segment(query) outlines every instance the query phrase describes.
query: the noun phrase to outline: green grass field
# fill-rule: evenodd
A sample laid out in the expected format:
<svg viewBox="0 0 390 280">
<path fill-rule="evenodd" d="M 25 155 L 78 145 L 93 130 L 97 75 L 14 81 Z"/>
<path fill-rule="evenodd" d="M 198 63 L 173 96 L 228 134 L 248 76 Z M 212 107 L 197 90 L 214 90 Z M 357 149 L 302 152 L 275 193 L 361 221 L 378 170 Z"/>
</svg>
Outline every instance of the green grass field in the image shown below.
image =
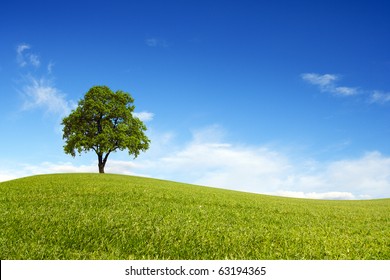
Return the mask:
<svg viewBox="0 0 390 280">
<path fill-rule="evenodd" d="M 59 174 L 36 176 L 0 183 L 0 259 L 284 259 L 390 259 L 390 199 L 359 201 L 323 201 L 275 197 L 203 187 L 152 179 L 110 174 Z"/>
</svg>

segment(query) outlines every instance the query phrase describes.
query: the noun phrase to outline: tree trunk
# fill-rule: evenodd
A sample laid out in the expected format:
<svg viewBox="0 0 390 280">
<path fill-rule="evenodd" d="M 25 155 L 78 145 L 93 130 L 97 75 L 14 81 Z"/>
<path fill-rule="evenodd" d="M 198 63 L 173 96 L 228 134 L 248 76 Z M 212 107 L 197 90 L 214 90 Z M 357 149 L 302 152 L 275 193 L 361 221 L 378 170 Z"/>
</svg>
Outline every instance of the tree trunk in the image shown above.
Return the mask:
<svg viewBox="0 0 390 280">
<path fill-rule="evenodd" d="M 105 173 L 104 170 L 105 165 L 105 161 L 103 159 L 103 155 L 98 155 L 98 163 L 99 173 Z"/>
<path fill-rule="evenodd" d="M 98 163 L 99 173 L 105 173 L 104 170 L 105 165 L 107 161 L 109 154 L 113 151 L 109 150 L 105 156 L 104 157 L 103 159 L 103 152 L 102 154 L 98 154 Z"/>
<path fill-rule="evenodd" d="M 99 169 L 99 173 L 105 173 L 104 170 L 104 164 L 103 163 L 99 163 L 98 165 Z"/>
</svg>

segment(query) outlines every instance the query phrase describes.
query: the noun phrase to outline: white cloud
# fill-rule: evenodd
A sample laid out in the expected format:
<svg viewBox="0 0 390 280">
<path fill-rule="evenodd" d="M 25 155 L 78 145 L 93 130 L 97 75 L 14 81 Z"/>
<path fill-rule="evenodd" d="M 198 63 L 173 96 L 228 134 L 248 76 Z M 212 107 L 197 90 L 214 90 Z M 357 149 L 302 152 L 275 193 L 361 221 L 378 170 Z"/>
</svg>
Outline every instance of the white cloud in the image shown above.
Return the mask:
<svg viewBox="0 0 390 280">
<path fill-rule="evenodd" d="M 283 155 L 264 147 L 247 147 L 218 142 L 202 142 L 195 140 L 182 149 L 171 155 L 160 159 L 160 164 L 169 175 L 183 174 L 183 180 L 198 184 L 218 187 L 235 188 L 242 188 L 256 192 L 263 192 L 267 187 L 276 188 L 279 183 L 280 178 L 289 168 L 289 164 L 287 160 Z"/>
<path fill-rule="evenodd" d="M 55 87 L 50 80 L 44 78 L 38 79 L 30 75 L 26 76 L 26 83 L 23 87 L 21 92 L 25 100 L 24 99 L 23 109 L 28 110 L 32 109 L 39 108 L 43 109 L 50 113 L 54 113 L 63 116 L 69 113 L 74 105 L 71 101 L 66 100 L 65 94 Z"/>
<path fill-rule="evenodd" d="M 33 54 L 30 54 L 29 57 L 30 62 L 33 66 L 38 67 L 40 66 L 40 61 L 38 56 Z"/>
<path fill-rule="evenodd" d="M 60 173 L 77 173 L 92 172 L 96 172 L 97 168 L 97 164 L 81 165 L 77 166 L 69 162 L 61 162 L 57 163 L 47 162 L 43 162 L 42 164 L 36 165 L 26 164 L 23 166 L 23 170 L 24 170 L 26 174 L 35 175 L 39 174 Z"/>
<path fill-rule="evenodd" d="M 380 91 L 373 91 L 371 95 L 371 98 L 370 102 L 373 103 L 377 103 L 384 104 L 388 102 L 390 102 L 390 93 L 384 93 Z"/>
<path fill-rule="evenodd" d="M 40 65 L 40 61 L 39 56 L 33 53 L 25 52 L 31 49 L 31 46 L 27 44 L 23 43 L 23 44 L 18 45 L 16 49 L 17 55 L 17 60 L 18 64 L 20 67 L 24 67 L 30 64 L 35 67 L 38 68 Z"/>
<path fill-rule="evenodd" d="M 361 194 L 366 193 L 375 196 L 379 196 L 385 194 L 390 197 L 390 158 L 383 155 L 375 150 L 374 152 L 369 152 L 359 158 L 346 160 L 335 161 L 328 166 L 326 173 L 329 181 L 333 183 L 335 187 L 344 189 L 350 191 L 354 191 Z"/>
<path fill-rule="evenodd" d="M 22 55 L 24 51 L 30 49 L 30 46 L 27 44 L 23 44 L 25 43 L 18 45 L 16 49 L 18 55 Z"/>
<path fill-rule="evenodd" d="M 26 66 L 27 65 L 27 61 L 26 63 L 23 53 L 24 51 L 30 49 L 30 46 L 27 44 L 21 44 L 16 47 L 17 56 L 17 61 L 19 66 L 22 67 Z"/>
<path fill-rule="evenodd" d="M 301 74 L 301 78 L 305 81 L 313 85 L 314 85 L 318 86 L 321 91 L 325 92 L 329 92 L 337 95 L 344 96 L 351 96 L 355 95 L 359 93 L 357 89 L 355 88 L 343 86 L 337 86 L 336 83 L 340 78 L 340 77 L 334 74 L 326 74 L 322 75 L 314 73 L 303 73 L 305 74 Z"/>
<path fill-rule="evenodd" d="M 267 194 L 294 197 L 318 199 L 361 199 L 390 197 L 390 158 L 376 151 L 369 152 L 359 157 L 350 159 L 343 159 L 325 163 L 315 161 L 311 159 L 302 160 L 265 145 L 257 146 L 241 145 L 224 141 L 225 132 L 217 125 L 194 131 L 190 140 L 183 145 L 178 144 L 174 134 L 170 133 L 159 134 L 153 131 L 150 137 L 152 141 L 150 150 L 133 161 L 125 152 L 116 154 L 108 159 L 105 172 L 144 176 L 230 189 Z M 96 160 L 80 166 L 75 164 L 81 160 L 78 158 L 71 162 L 61 163 L 43 163 L 39 165 L 25 165 L 14 174 L 26 176 L 33 174 L 71 172 L 97 172 L 97 165 Z M 11 171 L 4 174 L 12 174 Z"/>
<path fill-rule="evenodd" d="M 73 102 L 67 100 L 65 94 L 55 87 L 51 79 L 47 78 L 45 74 L 40 78 L 37 77 L 36 71 L 33 72 L 34 74 L 27 70 L 27 73 L 21 75 L 24 79 L 21 85 L 21 90 L 19 90 L 24 100 L 22 108 L 24 110 L 29 110 L 37 108 L 43 109 L 47 112 L 57 114 L 63 116 L 69 113 L 75 106 Z M 21 44 L 16 47 L 17 61 L 20 67 L 31 65 L 38 69 L 41 63 L 39 57 L 35 54 L 30 52 L 31 46 L 27 44 Z M 47 74 L 51 74 L 54 63 L 50 62 L 47 67 Z"/>
<path fill-rule="evenodd" d="M 201 130 L 194 131 L 191 140 L 184 145 L 178 146 L 172 138 L 165 145 L 165 154 L 161 154 L 157 157 L 151 156 L 148 162 L 144 161 L 145 172 L 156 177 L 210 186 L 254 192 L 297 197 L 323 199 L 355 199 L 385 197 L 390 197 L 390 158 L 383 155 L 378 152 L 371 152 L 355 159 L 346 159 L 325 163 L 317 162 L 311 159 L 299 160 L 275 149 L 265 146 L 253 146 L 239 145 L 223 141 L 224 133 L 218 126 L 212 126 Z M 152 148 L 155 141 L 152 137 Z M 164 151 L 164 146 L 159 148 Z"/>
<path fill-rule="evenodd" d="M 287 193 L 292 192 L 296 192 L 298 187 L 303 194 L 301 197 L 313 198 L 322 197 L 324 198 L 331 197 L 336 200 L 338 196 L 347 199 L 376 198 L 377 197 L 390 197 L 390 157 L 385 157 L 380 152 L 375 151 L 367 153 L 360 157 L 355 159 L 347 159 L 335 161 L 325 164 L 318 163 L 316 167 L 307 173 L 303 172 L 299 169 L 295 170 L 295 173 L 290 175 L 289 182 L 284 182 L 286 183 L 281 191 Z"/>
<path fill-rule="evenodd" d="M 141 112 L 134 112 L 133 115 L 138 118 L 142 121 L 145 122 L 152 121 L 154 117 L 154 113 L 143 111 Z"/>
<path fill-rule="evenodd" d="M 5 173 L 3 169 L 0 173 L 0 182 L 7 181 L 22 177 L 23 176 L 19 176 L 15 174 L 15 173 L 11 171 L 11 172 L 8 171 L 6 172 Z"/>
<path fill-rule="evenodd" d="M 368 198 L 366 197 L 361 197 L 357 198 L 356 196 L 349 192 L 327 192 L 323 193 L 309 192 L 309 193 L 290 191 L 278 191 L 272 194 L 274 195 L 288 197 L 301 198 L 316 199 L 337 200 L 350 200 L 362 198 Z"/>
<path fill-rule="evenodd" d="M 51 162 L 43 162 L 39 164 L 22 164 L 18 166 L 13 166 L 13 168 L 4 169 L 3 167 L 0 173 L 0 182 L 28 176 L 42 174 L 65 173 L 97 173 L 98 169 L 97 160 L 95 161 L 91 161 L 86 164 L 77 164 L 73 162 L 59 162 L 55 163 Z M 142 165 L 136 163 L 131 161 L 123 161 L 119 160 L 109 159 L 106 165 L 105 172 L 110 173 L 122 174 L 140 176 L 148 176 L 140 172 L 135 172 L 138 170 L 142 170 Z"/>
<path fill-rule="evenodd" d="M 26 173 L 35 174 L 63 173 L 94 173 L 98 172 L 98 166 L 97 161 L 92 161 L 87 164 L 76 165 L 71 162 L 62 162 L 56 163 L 48 162 L 44 162 L 38 165 L 24 165 L 23 169 L 24 169 Z M 108 173 L 113 173 L 131 175 L 135 175 L 142 176 L 142 174 L 134 172 L 135 168 L 141 168 L 141 166 L 137 166 L 135 162 L 129 161 L 123 161 L 119 160 L 109 159 L 106 165 L 105 172 Z"/>
<path fill-rule="evenodd" d="M 332 74 L 326 74 L 322 75 L 314 73 L 305 73 L 301 75 L 302 79 L 314 85 L 320 86 L 321 90 L 326 90 L 333 85 L 336 80 L 338 80 L 338 78 L 336 75 Z"/>
<path fill-rule="evenodd" d="M 390 102 L 390 93 L 388 93 L 376 90 L 362 90 L 355 87 L 337 86 L 337 81 L 340 80 L 340 76 L 333 74 L 325 74 L 323 75 L 315 73 L 305 73 L 301 74 L 301 78 L 306 82 L 313 85 L 318 86 L 321 92 L 326 92 L 331 93 L 335 95 L 347 97 L 351 96 L 355 96 L 359 94 L 364 94 L 366 98 L 366 102 L 370 103 L 374 103 L 383 104 Z"/>
<path fill-rule="evenodd" d="M 356 88 L 348 87 L 335 87 L 334 89 L 334 93 L 344 96 L 349 96 L 356 95 L 358 92 Z"/>
<path fill-rule="evenodd" d="M 16 48 L 17 55 L 17 59 L 21 59 L 23 58 L 23 54 L 26 50 L 30 49 L 30 45 L 23 43 L 21 44 L 19 44 Z"/>
</svg>

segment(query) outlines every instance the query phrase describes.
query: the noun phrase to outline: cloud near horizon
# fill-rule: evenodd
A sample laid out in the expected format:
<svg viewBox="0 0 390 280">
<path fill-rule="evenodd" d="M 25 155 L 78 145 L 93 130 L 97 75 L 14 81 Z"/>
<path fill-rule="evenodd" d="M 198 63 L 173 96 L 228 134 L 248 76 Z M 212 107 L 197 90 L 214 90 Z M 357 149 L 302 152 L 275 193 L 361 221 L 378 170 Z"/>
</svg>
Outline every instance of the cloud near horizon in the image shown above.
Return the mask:
<svg viewBox="0 0 390 280">
<path fill-rule="evenodd" d="M 221 135 L 217 128 L 206 128 L 206 130 L 194 132 L 192 140 L 178 150 L 156 160 L 154 168 L 158 168 L 160 177 L 171 179 L 179 178 L 188 182 L 202 185 L 246 191 L 250 192 L 308 198 L 339 199 L 355 199 L 385 197 L 390 197 L 390 158 L 383 155 L 376 151 L 366 153 L 356 159 L 342 159 L 327 163 L 316 162 L 312 159 L 299 159 L 266 145 L 254 146 L 240 145 L 226 142 L 217 135 Z"/>
<path fill-rule="evenodd" d="M 359 157 L 351 159 L 342 159 L 326 163 L 317 162 L 310 159 L 300 160 L 265 145 L 259 146 L 248 146 L 225 142 L 219 127 L 212 126 L 201 130 L 194 131 L 191 139 L 183 145 L 177 146 L 173 136 L 165 137 L 164 143 L 157 143 L 157 147 L 153 147 L 153 143 L 157 142 L 161 135 L 155 133 L 152 138 L 152 150 L 134 161 L 128 160 L 120 160 L 114 155 L 107 161 L 106 173 L 113 173 L 151 177 L 201 185 L 264 194 L 293 197 L 319 199 L 362 199 L 390 197 L 390 158 L 376 151 L 366 153 Z M 72 172 L 97 172 L 97 165 L 95 161 L 82 165 L 77 165 L 77 159 L 64 163 L 51 163 L 47 162 L 36 165 L 26 165 L 16 174 L 25 176 L 34 174 Z M 0 174 L 0 180 L 9 178 L 8 174 L 13 172 L 9 170 Z"/>
</svg>

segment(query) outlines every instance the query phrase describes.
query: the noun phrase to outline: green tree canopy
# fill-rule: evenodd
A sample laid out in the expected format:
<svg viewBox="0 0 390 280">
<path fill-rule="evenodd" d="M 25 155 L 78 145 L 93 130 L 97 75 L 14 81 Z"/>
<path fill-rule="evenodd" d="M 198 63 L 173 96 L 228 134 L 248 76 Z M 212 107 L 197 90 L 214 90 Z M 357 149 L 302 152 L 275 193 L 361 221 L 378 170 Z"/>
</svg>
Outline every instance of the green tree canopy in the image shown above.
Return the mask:
<svg viewBox="0 0 390 280">
<path fill-rule="evenodd" d="M 63 128 L 63 138 L 65 141 L 64 149 L 65 153 L 75 156 L 77 151 L 80 155 L 82 151 L 87 152 L 91 150 L 95 151 L 98 157 L 98 167 L 100 173 L 104 173 L 104 168 L 110 153 L 120 150 L 128 150 L 129 154 L 135 158 L 139 155 L 140 151 L 146 151 L 149 147 L 150 139 L 143 133 L 147 130 L 143 122 L 132 114 L 135 108 L 133 104 L 134 100 L 130 94 L 119 90 L 114 93 L 108 86 L 94 86 L 85 94 L 84 99 L 79 100 L 77 108 L 72 111 L 69 116 L 65 117 L 62 122 Z"/>
</svg>

